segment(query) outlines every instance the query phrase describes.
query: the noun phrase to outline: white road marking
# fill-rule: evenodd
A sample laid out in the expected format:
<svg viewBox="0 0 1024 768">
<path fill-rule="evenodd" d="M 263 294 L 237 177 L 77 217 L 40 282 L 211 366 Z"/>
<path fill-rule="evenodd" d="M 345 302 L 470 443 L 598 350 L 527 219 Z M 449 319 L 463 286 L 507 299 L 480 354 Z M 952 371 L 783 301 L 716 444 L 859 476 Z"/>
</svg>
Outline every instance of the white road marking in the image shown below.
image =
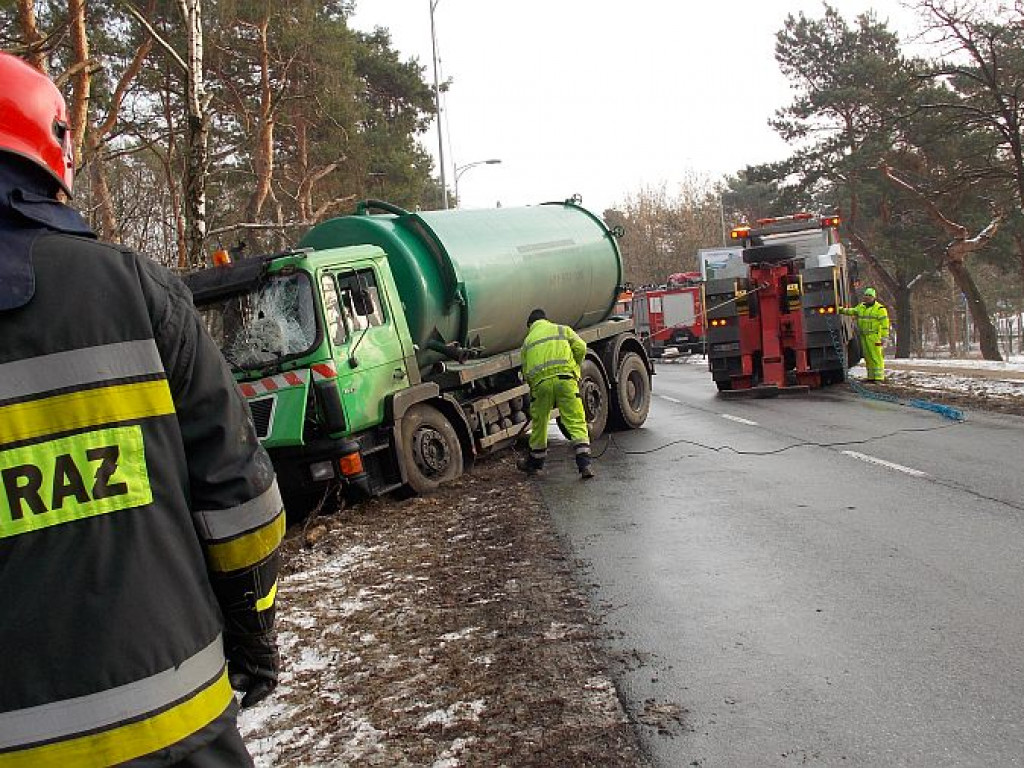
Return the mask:
<svg viewBox="0 0 1024 768">
<path fill-rule="evenodd" d="M 747 425 L 753 426 L 757 426 L 758 422 L 747 419 L 729 414 L 722 413 L 724 414 L 720 414 L 722 418 Z"/>
<path fill-rule="evenodd" d="M 678 404 L 680 404 L 683 402 L 680 400 L 669 396 L 663 395 L 656 395 L 660 398 L 667 401 Z"/>
<path fill-rule="evenodd" d="M 865 462 L 885 467 L 917 477 L 928 477 L 927 473 L 876 457 L 854 451 L 844 450 L 843 454 Z"/>
</svg>

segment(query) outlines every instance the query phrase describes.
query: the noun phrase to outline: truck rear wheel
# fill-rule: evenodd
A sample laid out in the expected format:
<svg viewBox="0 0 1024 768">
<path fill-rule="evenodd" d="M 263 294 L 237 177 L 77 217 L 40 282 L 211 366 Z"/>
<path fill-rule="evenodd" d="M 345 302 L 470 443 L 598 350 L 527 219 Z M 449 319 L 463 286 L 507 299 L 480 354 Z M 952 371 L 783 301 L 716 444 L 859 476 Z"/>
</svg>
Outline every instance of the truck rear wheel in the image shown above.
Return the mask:
<svg viewBox="0 0 1024 768">
<path fill-rule="evenodd" d="M 619 428 L 636 429 L 642 426 L 648 416 L 651 400 L 651 385 L 649 373 L 640 355 L 634 352 L 627 352 L 620 359 L 613 391 L 612 410 L 614 424 Z"/>
<path fill-rule="evenodd" d="M 608 393 L 608 385 L 600 367 L 590 359 L 585 359 L 581 365 L 580 373 L 579 392 L 582 399 L 587 420 L 589 436 L 592 442 L 603 434 L 607 425 L 610 407 Z"/>
<path fill-rule="evenodd" d="M 408 488 L 418 494 L 430 493 L 441 485 L 457 478 L 463 473 L 463 457 L 460 442 L 455 429 L 445 416 L 434 407 L 424 404 L 416 404 L 402 417 L 401 428 L 402 435 L 401 458 L 405 468 Z"/>
</svg>

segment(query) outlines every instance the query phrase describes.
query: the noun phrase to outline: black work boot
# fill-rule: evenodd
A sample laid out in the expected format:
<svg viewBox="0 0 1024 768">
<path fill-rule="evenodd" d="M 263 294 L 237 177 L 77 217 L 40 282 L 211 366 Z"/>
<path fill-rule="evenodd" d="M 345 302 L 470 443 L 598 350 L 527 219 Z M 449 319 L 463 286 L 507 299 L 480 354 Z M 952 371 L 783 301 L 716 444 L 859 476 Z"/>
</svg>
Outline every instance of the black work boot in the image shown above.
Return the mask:
<svg viewBox="0 0 1024 768">
<path fill-rule="evenodd" d="M 516 463 L 517 469 L 523 472 L 528 476 L 535 476 L 543 469 L 544 463 L 544 459 L 539 459 L 531 454 L 523 458 L 518 459 Z"/>
<path fill-rule="evenodd" d="M 589 454 L 576 455 L 576 461 L 581 479 L 585 480 L 594 478 L 595 474 L 591 465 L 591 458 Z"/>
</svg>

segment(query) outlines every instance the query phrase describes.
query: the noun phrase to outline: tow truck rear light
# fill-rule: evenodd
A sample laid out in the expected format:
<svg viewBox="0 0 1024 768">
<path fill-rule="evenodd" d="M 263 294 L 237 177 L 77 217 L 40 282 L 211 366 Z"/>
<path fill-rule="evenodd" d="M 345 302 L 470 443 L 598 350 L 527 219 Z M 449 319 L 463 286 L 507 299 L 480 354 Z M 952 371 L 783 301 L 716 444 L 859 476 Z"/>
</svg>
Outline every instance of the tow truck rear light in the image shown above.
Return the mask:
<svg viewBox="0 0 1024 768">
<path fill-rule="evenodd" d="M 821 307 L 817 308 L 817 313 L 821 315 L 830 314 L 835 314 L 836 310 L 834 306 L 828 306 L 826 307 Z"/>
<path fill-rule="evenodd" d="M 737 227 L 732 229 L 730 235 L 732 240 L 740 240 L 744 239 L 749 236 L 750 230 L 750 226 L 746 226 L 742 227 Z"/>
<path fill-rule="evenodd" d="M 840 226 L 841 220 L 839 216 L 832 216 L 830 217 L 825 217 L 821 219 L 821 224 L 822 228 L 837 228 Z"/>
<path fill-rule="evenodd" d="M 717 318 L 715 319 L 709 319 L 709 326 L 714 327 L 723 327 L 728 325 L 728 318 Z"/>
<path fill-rule="evenodd" d="M 216 250 L 212 255 L 212 262 L 215 267 L 222 267 L 231 264 L 232 260 L 229 252 L 225 249 L 221 248 Z"/>
</svg>

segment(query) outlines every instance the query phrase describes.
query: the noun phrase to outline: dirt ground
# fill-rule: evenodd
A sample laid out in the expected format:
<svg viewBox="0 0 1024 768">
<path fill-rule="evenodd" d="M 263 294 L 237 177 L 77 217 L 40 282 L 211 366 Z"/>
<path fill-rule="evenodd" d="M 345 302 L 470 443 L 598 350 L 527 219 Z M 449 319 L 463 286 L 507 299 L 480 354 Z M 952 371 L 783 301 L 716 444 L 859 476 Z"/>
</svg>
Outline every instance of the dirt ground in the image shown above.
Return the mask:
<svg viewBox="0 0 1024 768">
<path fill-rule="evenodd" d="M 258 766 L 358 765 L 403 766 L 644 766 L 644 762 L 596 641 L 598 632 L 551 526 L 534 482 L 522 478 L 507 455 L 478 463 L 473 473 L 432 496 L 402 501 L 376 500 L 290 528 L 278 598 L 280 642 L 286 670 L 273 697 L 243 714 L 240 724 Z"/>
</svg>

